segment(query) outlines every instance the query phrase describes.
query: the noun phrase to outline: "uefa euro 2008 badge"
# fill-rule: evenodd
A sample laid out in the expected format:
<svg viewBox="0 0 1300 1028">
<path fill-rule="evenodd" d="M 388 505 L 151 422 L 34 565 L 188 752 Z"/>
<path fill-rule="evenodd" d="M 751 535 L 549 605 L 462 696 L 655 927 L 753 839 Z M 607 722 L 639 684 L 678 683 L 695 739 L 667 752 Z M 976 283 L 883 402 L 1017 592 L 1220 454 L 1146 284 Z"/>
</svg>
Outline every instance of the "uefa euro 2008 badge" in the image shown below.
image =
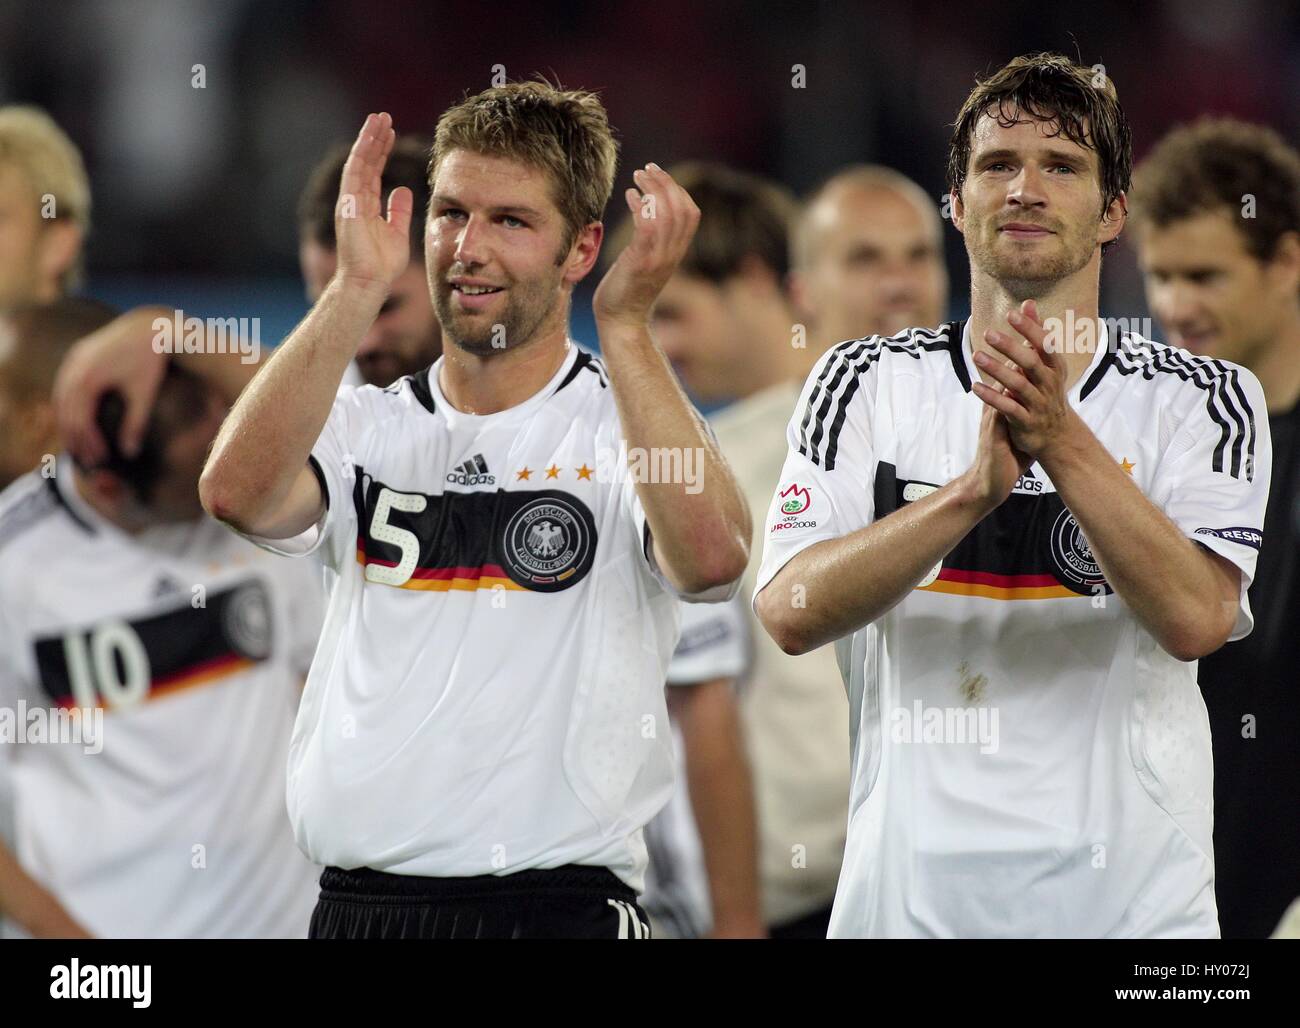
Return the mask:
<svg viewBox="0 0 1300 1028">
<path fill-rule="evenodd" d="M 512 580 L 530 591 L 555 592 L 575 585 L 585 577 L 593 563 L 596 540 L 594 519 L 583 501 L 566 494 L 548 493 L 528 501 L 507 522 L 502 541 L 503 567 Z"/>
<path fill-rule="evenodd" d="M 817 526 L 817 520 L 806 516 L 813 504 L 812 490 L 793 481 L 778 492 L 778 509 L 781 519 L 772 525 L 769 534 L 775 534 L 782 531 L 804 528 L 813 528 Z"/>
</svg>

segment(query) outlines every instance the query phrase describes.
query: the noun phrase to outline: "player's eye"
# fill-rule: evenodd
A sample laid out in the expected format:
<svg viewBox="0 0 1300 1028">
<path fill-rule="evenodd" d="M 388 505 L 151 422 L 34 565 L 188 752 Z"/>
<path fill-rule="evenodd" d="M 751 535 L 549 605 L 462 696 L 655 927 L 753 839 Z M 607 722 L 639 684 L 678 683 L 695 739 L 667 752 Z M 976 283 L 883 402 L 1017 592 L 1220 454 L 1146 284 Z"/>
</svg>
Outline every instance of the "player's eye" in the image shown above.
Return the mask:
<svg viewBox="0 0 1300 1028">
<path fill-rule="evenodd" d="M 1010 167 L 1005 162 L 999 161 L 995 161 L 987 164 L 985 170 L 990 171 L 997 171 L 1006 170 Z"/>
<path fill-rule="evenodd" d="M 511 229 L 527 227 L 527 224 L 519 218 L 509 215 L 504 215 L 502 220 L 506 227 Z"/>
<path fill-rule="evenodd" d="M 463 210 L 448 207 L 444 208 L 440 211 L 440 216 L 456 222 L 463 220 L 467 215 Z"/>
<path fill-rule="evenodd" d="M 1075 170 L 1071 165 L 1065 164 L 1058 164 L 1053 166 L 1053 171 L 1064 171 L 1074 175 Z"/>
</svg>

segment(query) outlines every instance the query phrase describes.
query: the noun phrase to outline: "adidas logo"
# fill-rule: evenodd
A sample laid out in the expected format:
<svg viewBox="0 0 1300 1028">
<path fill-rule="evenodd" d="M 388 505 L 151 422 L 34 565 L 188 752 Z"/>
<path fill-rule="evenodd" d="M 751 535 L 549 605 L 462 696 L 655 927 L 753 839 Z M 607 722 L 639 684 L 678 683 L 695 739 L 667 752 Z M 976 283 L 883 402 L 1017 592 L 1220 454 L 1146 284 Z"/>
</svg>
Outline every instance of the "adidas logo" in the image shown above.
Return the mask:
<svg viewBox="0 0 1300 1028">
<path fill-rule="evenodd" d="M 1038 478 L 1030 467 L 1018 480 L 1012 492 L 1021 493 L 1042 494 L 1044 490 L 1044 481 Z"/>
<path fill-rule="evenodd" d="M 446 481 L 453 484 L 474 486 L 472 485 L 495 485 L 495 476 L 489 473 L 489 468 L 482 454 L 476 454 L 470 459 L 465 461 L 446 475 Z"/>
</svg>

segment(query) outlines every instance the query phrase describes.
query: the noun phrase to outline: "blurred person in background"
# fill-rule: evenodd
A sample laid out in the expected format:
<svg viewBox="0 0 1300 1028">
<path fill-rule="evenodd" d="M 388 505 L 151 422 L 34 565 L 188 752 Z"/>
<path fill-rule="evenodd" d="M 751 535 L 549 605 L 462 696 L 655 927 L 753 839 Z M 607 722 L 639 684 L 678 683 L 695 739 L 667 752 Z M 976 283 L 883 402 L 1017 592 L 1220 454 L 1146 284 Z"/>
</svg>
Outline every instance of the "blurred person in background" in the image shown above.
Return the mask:
<svg viewBox="0 0 1300 1028">
<path fill-rule="evenodd" d="M 1198 676 L 1210 717 L 1215 775 L 1215 865 L 1220 924 L 1224 937 L 1267 937 L 1300 892 L 1300 819 L 1296 815 L 1295 789 L 1300 775 L 1300 455 L 1300 155 L 1270 129 L 1233 120 L 1207 119 L 1169 132 L 1136 171 L 1132 207 L 1149 305 L 1171 342 L 1197 354 L 1239 363 L 1254 373 L 1263 387 L 1273 444 L 1272 481 L 1256 577 L 1248 593 L 1257 621 L 1253 634 L 1201 659 Z"/>
<path fill-rule="evenodd" d="M 780 470 L 785 427 L 805 376 L 819 354 L 800 332 L 786 283 L 789 266 L 789 235 L 799 208 L 793 196 L 778 184 L 717 164 L 687 163 L 672 169 L 701 210 L 700 228 L 678 269 L 663 289 L 652 311 L 652 331 L 689 391 L 708 405 L 734 401 L 710 422 L 755 516 L 765 509 Z M 772 937 L 824 937 L 845 840 L 848 796 L 847 701 L 830 647 L 800 658 L 787 657 L 762 631 L 753 631 L 753 615 L 745 613 L 755 647 L 753 673 L 740 703 L 753 777 L 759 829 L 759 872 L 763 919 Z M 751 591 L 760 539 L 756 534 L 741 594 Z M 631 227 L 624 221 L 617 232 L 625 238 Z"/>
<path fill-rule="evenodd" d="M 44 303 L 65 295 L 80 283 L 83 244 L 90 228 L 90 187 L 81 154 L 73 142 L 44 111 L 30 106 L 0 106 L 0 310 L 24 303 Z"/>
<path fill-rule="evenodd" d="M 382 188 L 384 203 L 395 188 L 404 187 L 412 191 L 413 207 L 410 229 L 411 259 L 405 271 L 396 277 L 381 311 L 363 339 L 342 384 L 388 386 L 405 375 L 414 374 L 431 366 L 442 353 L 441 332 L 426 278 L 423 258 L 426 220 L 430 193 L 428 169 L 432 141 L 405 135 L 397 140 L 383 173 Z M 342 173 L 350 148 L 345 143 L 330 152 L 313 170 L 298 202 L 299 260 L 309 302 L 316 304 L 335 272 L 338 260 L 334 223 Z"/>
<path fill-rule="evenodd" d="M 80 283 L 83 243 L 89 230 L 90 190 L 85 168 L 77 147 L 46 113 L 32 106 L 0 106 L 0 311 L 24 305 L 47 303 L 67 294 Z M 44 438 L 52 426 L 38 410 L 49 390 L 29 390 L 26 396 L 7 389 L 9 415 L 0 426 L 0 489 L 34 465 L 28 458 L 46 452 Z M 0 352 L 0 362 L 8 363 L 9 386 L 30 385 L 13 381 L 25 373 Z M 53 381 L 49 367 L 41 367 L 30 374 Z"/>
<path fill-rule="evenodd" d="M 750 663 L 745 603 L 739 598 L 723 604 L 681 604 L 681 635 L 667 672 L 667 704 L 677 764 L 674 792 L 666 807 L 646 826 L 646 844 L 649 856 L 643 905 L 649 915 L 655 938 L 758 938 L 766 936 L 760 913 L 756 824 L 752 777 L 745 748 L 737 695 Z"/>
<path fill-rule="evenodd" d="M 792 234 L 791 295 L 815 342 L 810 351 L 815 358 L 837 342 L 876 335 L 890 336 L 910 326 L 938 326 L 946 315 L 949 285 L 943 250 L 943 223 L 937 207 L 920 186 L 897 171 L 882 166 L 858 165 L 837 172 L 810 196 Z"/>
<path fill-rule="evenodd" d="M 21 305 L 0 315 L 0 441 L 0 490 L 59 450 L 58 431 L 50 392 L 61 360 L 76 341 L 102 327 L 116 315 L 112 307 L 88 298 L 65 298 L 52 303 Z"/>
<path fill-rule="evenodd" d="M 150 308 L 126 314 L 79 343 L 65 360 L 55 392 L 60 406 L 71 396 L 99 396 L 97 421 L 108 455 L 94 467 L 78 467 L 66 452 L 55 456 L 52 476 L 29 471 L 0 495 L 0 705 L 25 722 L 76 709 L 82 740 L 17 736 L 0 743 L 0 778 L 13 779 L 16 846 L 0 846 L 0 907 L 20 936 L 193 937 L 304 937 L 315 899 L 317 870 L 295 846 L 285 808 L 285 772 L 291 727 L 321 623 L 320 593 L 308 567 L 277 561 L 205 515 L 198 500 L 198 475 L 223 416 L 255 369 L 236 354 L 155 354 L 153 318 L 172 312 Z M 86 328 L 63 299 L 8 320 L 21 352 L 33 345 L 27 334 L 64 349 Z M 104 375 L 129 361 L 136 388 L 152 391 L 144 433 L 131 455 L 121 443 L 124 399 L 96 387 Z"/>
</svg>

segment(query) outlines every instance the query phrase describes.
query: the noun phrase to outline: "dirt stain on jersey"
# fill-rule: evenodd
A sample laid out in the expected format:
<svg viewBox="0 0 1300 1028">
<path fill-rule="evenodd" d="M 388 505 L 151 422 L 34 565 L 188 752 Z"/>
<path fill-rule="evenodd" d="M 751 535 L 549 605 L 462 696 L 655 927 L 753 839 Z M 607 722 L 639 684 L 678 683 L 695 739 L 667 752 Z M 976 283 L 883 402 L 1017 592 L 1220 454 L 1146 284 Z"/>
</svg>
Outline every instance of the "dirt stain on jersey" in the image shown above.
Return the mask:
<svg viewBox="0 0 1300 1028">
<path fill-rule="evenodd" d="M 960 681 L 959 688 L 963 697 L 968 704 L 974 705 L 978 704 L 983 700 L 988 681 L 987 676 L 981 673 L 973 673 L 964 659 L 957 668 Z"/>
</svg>

